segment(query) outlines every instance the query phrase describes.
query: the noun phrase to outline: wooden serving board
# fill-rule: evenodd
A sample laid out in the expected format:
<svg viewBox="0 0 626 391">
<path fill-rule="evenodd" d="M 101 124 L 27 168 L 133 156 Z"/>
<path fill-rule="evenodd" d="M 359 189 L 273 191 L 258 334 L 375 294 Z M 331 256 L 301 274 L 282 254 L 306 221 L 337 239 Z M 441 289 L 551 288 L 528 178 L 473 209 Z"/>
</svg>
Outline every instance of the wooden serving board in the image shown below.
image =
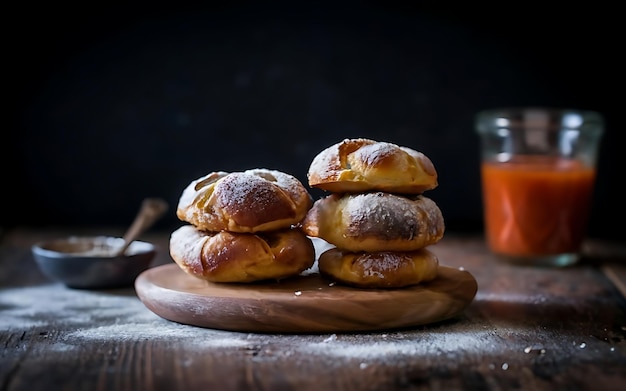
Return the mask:
<svg viewBox="0 0 626 391">
<path fill-rule="evenodd" d="M 135 281 L 136 294 L 148 309 L 163 318 L 180 323 L 208 328 L 247 332 L 298 333 L 346 332 L 369 331 L 403 328 L 441 321 L 457 316 L 471 303 L 477 291 L 477 282 L 469 272 L 440 265 L 438 278 L 425 284 L 401 289 L 360 289 L 335 284 L 317 274 L 304 275 L 277 282 L 245 284 L 212 283 L 201 280 L 187 274 L 174 263 L 156 267 L 143 272 Z"/>
<path fill-rule="evenodd" d="M 440 265 L 438 278 L 430 282 L 403 289 L 359 289 L 335 284 L 317 274 L 300 276 L 278 282 L 246 284 L 210 283 L 186 274 L 175 264 L 154 267 L 145 271 L 134 281 L 137 295 L 147 308 L 161 317 L 175 322 L 202 327 L 235 331 L 286 333 L 354 332 L 401 328 L 426 324 L 445 320 L 458 315 L 470 304 L 477 292 L 477 282 L 469 272 Z"/>
</svg>

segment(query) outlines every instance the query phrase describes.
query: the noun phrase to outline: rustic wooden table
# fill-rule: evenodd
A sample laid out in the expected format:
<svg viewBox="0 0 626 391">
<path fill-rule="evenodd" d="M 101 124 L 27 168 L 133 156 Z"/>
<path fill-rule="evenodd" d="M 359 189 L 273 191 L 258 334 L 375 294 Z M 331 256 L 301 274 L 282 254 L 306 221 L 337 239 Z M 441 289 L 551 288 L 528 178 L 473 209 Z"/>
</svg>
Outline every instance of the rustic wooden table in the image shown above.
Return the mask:
<svg viewBox="0 0 626 391">
<path fill-rule="evenodd" d="M 122 235 L 122 228 L 66 229 L 35 230 L 19 229 L 4 232 L 0 244 L 0 391 L 35 390 L 252 390 L 406 390 L 410 389 L 473 390 L 626 390 L 626 301 L 621 291 L 626 259 L 621 248 L 615 244 L 591 242 L 586 246 L 590 256 L 577 266 L 560 269 L 511 266 L 499 262 L 488 253 L 482 237 L 449 234 L 431 249 L 439 256 L 441 264 L 464 269 L 473 274 L 479 284 L 475 299 L 460 316 L 439 323 L 405 329 L 360 333 L 290 334 L 245 333 L 188 326 L 163 319 L 146 308 L 137 296 L 133 287 L 108 290 L 74 290 L 45 278 L 37 268 L 30 252 L 31 244 L 47 238 L 90 233 Z M 145 233 L 141 239 L 155 242 L 160 250 L 154 266 L 172 263 L 167 251 L 169 232 Z"/>
</svg>

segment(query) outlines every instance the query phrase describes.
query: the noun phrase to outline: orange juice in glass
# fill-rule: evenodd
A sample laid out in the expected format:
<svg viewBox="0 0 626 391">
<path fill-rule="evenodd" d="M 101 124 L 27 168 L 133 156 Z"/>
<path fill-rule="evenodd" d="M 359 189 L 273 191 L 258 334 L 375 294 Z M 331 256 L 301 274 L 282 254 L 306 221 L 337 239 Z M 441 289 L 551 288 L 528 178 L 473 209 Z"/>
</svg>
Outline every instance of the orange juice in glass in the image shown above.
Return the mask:
<svg viewBox="0 0 626 391">
<path fill-rule="evenodd" d="M 476 116 L 476 128 L 481 140 L 481 175 L 486 239 L 490 249 L 502 258 L 515 263 L 546 266 L 564 266 L 574 264 L 579 260 L 581 247 L 586 234 L 596 174 L 596 156 L 604 129 L 603 120 L 599 113 L 587 111 L 540 108 L 508 108 L 483 111 Z"/>
</svg>

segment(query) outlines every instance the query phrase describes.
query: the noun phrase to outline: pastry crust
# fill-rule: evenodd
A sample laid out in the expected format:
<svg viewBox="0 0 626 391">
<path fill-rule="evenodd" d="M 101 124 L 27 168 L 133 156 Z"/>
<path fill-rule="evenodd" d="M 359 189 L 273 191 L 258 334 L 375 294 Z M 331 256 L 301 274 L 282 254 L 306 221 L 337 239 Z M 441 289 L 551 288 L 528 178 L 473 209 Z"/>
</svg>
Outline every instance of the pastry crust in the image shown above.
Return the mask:
<svg viewBox="0 0 626 391">
<path fill-rule="evenodd" d="M 301 223 L 302 230 L 309 236 L 321 238 L 339 248 L 355 252 L 362 251 L 378 252 L 383 251 L 413 251 L 438 242 L 443 236 L 445 228 L 442 213 L 434 201 L 422 195 L 408 196 L 397 195 L 383 192 L 373 192 L 356 194 L 332 194 L 316 201 Z"/>
<path fill-rule="evenodd" d="M 312 240 L 297 229 L 289 229 L 255 234 L 249 233 L 216 232 L 212 233 L 201 231 L 191 225 L 185 225 L 174 231 L 170 238 L 170 255 L 183 271 L 195 277 L 212 282 L 246 283 L 271 279 L 278 280 L 296 275 L 313 266 L 315 259 L 315 252 Z"/>
<path fill-rule="evenodd" d="M 426 249 L 409 252 L 350 252 L 335 248 L 326 251 L 319 256 L 318 265 L 321 274 L 338 282 L 360 288 L 401 288 L 436 279 L 439 263 L 438 259 L 434 253 Z"/>
<path fill-rule="evenodd" d="M 419 194 L 437 187 L 438 183 L 437 173 L 433 164 L 429 158 L 422 153 L 409 148 L 386 142 L 381 142 L 363 138 L 344 140 L 327 148 L 314 157 L 307 174 L 308 182 L 311 187 L 322 189 L 334 193 L 376 191 L 376 190 L 394 193 L 413 194 Z"/>
<path fill-rule="evenodd" d="M 202 230 L 213 231 L 226 230 L 232 232 L 260 232 L 287 228 L 300 222 L 312 205 L 313 199 L 301 182 L 293 176 L 279 171 L 259 168 L 245 171 L 228 173 L 223 171 L 213 172 L 190 183 L 184 190 L 180 198 L 176 212 L 179 219 L 192 224 Z"/>
</svg>

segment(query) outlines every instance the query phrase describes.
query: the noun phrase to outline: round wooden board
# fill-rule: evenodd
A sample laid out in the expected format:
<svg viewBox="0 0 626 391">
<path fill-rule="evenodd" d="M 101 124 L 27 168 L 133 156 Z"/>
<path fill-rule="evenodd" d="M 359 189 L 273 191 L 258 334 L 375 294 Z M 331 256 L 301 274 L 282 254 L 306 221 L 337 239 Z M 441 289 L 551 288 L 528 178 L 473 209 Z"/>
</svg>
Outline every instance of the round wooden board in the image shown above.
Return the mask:
<svg viewBox="0 0 626 391">
<path fill-rule="evenodd" d="M 304 275 L 277 282 L 245 284 L 210 283 L 186 274 L 175 263 L 146 270 L 134 281 L 137 295 L 147 308 L 161 317 L 179 323 L 209 328 L 245 332 L 298 333 L 348 332 L 369 331 L 411 327 L 446 320 L 458 315 L 471 303 L 477 291 L 477 282 L 469 272 L 440 265 L 439 275 L 434 281 L 403 289 L 360 289 L 334 284 L 317 274 Z"/>
</svg>

